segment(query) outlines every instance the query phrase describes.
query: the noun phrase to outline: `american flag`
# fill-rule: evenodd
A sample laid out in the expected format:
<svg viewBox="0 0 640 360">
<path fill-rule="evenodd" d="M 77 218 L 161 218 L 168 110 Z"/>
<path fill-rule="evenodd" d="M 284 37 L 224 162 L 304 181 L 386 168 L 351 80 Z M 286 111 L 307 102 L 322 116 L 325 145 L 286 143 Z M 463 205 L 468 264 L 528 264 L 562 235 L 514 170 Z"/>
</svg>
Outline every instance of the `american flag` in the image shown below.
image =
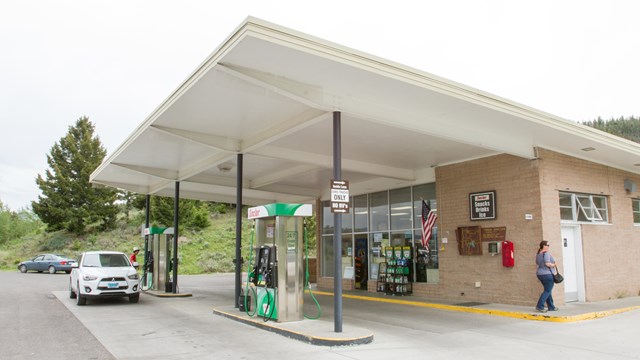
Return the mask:
<svg viewBox="0 0 640 360">
<path fill-rule="evenodd" d="M 422 244 L 428 255 L 430 253 L 429 242 L 431 238 L 432 230 L 436 222 L 437 216 L 430 208 L 424 200 L 422 200 L 422 214 L 421 218 L 422 222 Z"/>
</svg>

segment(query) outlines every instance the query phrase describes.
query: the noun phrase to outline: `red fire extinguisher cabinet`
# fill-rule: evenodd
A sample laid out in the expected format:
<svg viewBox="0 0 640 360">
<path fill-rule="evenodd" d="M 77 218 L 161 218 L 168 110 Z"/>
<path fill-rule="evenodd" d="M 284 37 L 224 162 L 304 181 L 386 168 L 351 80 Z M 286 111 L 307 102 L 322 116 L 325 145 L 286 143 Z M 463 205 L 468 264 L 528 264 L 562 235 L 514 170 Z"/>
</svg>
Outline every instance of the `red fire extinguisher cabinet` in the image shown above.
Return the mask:
<svg viewBox="0 0 640 360">
<path fill-rule="evenodd" d="M 503 241 L 502 244 L 502 254 L 503 266 L 506 267 L 513 267 L 514 265 L 514 246 L 513 242 L 509 241 Z"/>
</svg>

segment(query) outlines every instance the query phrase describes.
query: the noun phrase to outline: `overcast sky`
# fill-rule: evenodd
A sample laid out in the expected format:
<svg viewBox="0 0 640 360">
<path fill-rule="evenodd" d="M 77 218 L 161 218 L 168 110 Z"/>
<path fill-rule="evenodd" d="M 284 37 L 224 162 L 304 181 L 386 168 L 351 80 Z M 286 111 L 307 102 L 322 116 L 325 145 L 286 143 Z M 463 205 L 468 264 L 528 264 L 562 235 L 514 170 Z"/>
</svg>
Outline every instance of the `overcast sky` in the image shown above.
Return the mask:
<svg viewBox="0 0 640 360">
<path fill-rule="evenodd" d="M 34 179 L 47 170 L 46 157 L 52 147 L 81 116 L 88 116 L 110 155 L 154 109 L 248 16 L 253 16 L 425 71 L 573 121 L 640 115 L 640 30 L 638 24 L 640 1 L 486 0 L 400 0 L 244 1 L 188 0 L 158 1 L 114 0 L 108 1 L 0 0 L 0 201 L 14 211 L 26 207 L 40 195 Z"/>
</svg>

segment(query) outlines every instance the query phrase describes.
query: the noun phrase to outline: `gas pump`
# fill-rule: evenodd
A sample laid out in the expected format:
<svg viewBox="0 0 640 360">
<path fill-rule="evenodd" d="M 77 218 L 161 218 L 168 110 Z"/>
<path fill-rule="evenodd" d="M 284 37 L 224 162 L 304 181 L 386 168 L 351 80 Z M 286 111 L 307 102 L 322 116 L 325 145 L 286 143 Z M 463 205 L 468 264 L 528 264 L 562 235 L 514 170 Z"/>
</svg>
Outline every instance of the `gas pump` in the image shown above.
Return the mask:
<svg viewBox="0 0 640 360">
<path fill-rule="evenodd" d="M 277 259 L 276 261 L 277 247 L 275 246 L 264 245 L 256 250 L 256 263 L 251 280 L 256 287 L 257 309 L 258 315 L 263 317 L 266 320 L 273 319 L 277 319 L 277 312 L 275 303 L 277 284 Z"/>
<path fill-rule="evenodd" d="M 247 306 L 247 314 L 262 316 L 265 321 L 274 320 L 281 322 L 295 321 L 304 319 L 303 308 L 303 296 L 305 281 L 303 255 L 303 218 L 312 215 L 312 207 L 308 204 L 284 204 L 276 203 L 248 209 L 248 219 L 255 219 L 255 247 L 251 250 L 255 257 L 255 265 L 249 264 L 248 285 L 252 285 L 252 291 L 256 299 L 255 303 L 256 308 L 253 314 L 248 311 L 250 306 Z"/>
<path fill-rule="evenodd" d="M 171 268 L 172 264 L 172 242 L 174 233 L 173 228 L 152 227 L 145 229 L 145 234 L 149 235 L 148 244 L 148 251 L 145 255 L 145 274 L 144 278 L 146 279 L 144 286 L 149 290 L 171 292 L 172 290 Z"/>
</svg>

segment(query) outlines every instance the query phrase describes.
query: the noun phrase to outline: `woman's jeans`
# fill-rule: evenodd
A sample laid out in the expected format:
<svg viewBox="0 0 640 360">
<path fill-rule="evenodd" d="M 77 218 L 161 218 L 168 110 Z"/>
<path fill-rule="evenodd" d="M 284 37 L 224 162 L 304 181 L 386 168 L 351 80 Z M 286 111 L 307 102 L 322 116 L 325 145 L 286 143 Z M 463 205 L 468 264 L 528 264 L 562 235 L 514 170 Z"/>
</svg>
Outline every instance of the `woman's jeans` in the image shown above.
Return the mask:
<svg viewBox="0 0 640 360">
<path fill-rule="evenodd" d="M 555 305 L 554 305 L 552 296 L 552 292 L 554 285 L 553 275 L 549 274 L 543 275 L 536 275 L 542 284 L 544 288 L 544 290 L 540 296 L 539 300 L 538 300 L 536 308 L 541 310 L 544 309 L 545 302 L 549 310 L 555 309 Z"/>
</svg>

